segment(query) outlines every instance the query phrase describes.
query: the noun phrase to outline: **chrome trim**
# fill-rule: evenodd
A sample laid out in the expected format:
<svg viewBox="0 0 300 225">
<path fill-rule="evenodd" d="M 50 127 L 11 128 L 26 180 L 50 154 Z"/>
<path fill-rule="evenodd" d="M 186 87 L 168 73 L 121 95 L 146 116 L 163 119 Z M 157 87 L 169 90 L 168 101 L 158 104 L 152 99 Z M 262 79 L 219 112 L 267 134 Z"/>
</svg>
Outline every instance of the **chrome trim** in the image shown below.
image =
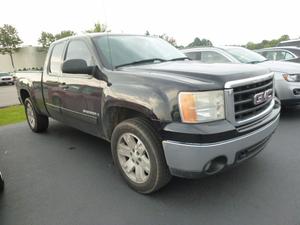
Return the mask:
<svg viewBox="0 0 300 225">
<path fill-rule="evenodd" d="M 75 114 L 81 115 L 95 119 L 99 118 L 97 116 L 93 116 L 91 115 L 78 112 L 62 107 L 58 106 L 48 103 L 46 103 L 46 105 L 52 107 L 63 110 L 68 111 L 72 113 L 76 113 Z"/>
<path fill-rule="evenodd" d="M 186 143 L 174 141 L 168 140 L 162 142 L 167 142 L 172 144 L 184 147 L 193 147 L 197 146 L 205 148 L 215 147 L 218 146 L 222 146 L 226 144 L 232 143 L 237 141 L 241 141 L 242 140 L 250 137 L 263 131 L 267 129 L 275 124 L 279 117 L 279 115 L 277 115 L 275 120 L 272 122 L 256 130 L 245 135 L 227 140 L 214 143 L 203 143 L 205 144 L 199 143 Z"/>
<path fill-rule="evenodd" d="M 225 89 L 224 93 L 225 103 L 225 110 L 226 120 L 227 120 L 235 126 L 241 126 L 255 121 L 265 116 L 271 112 L 275 104 L 274 95 L 275 97 L 274 84 L 274 73 L 272 72 L 267 74 L 249 78 L 239 80 L 231 81 L 225 83 Z M 273 99 L 268 107 L 262 112 L 252 117 L 242 120 L 238 121 L 237 122 L 235 118 L 234 101 L 234 97 L 233 88 L 255 83 L 260 82 L 267 80 L 273 78 Z"/>
<path fill-rule="evenodd" d="M 236 125 L 235 122 L 235 113 L 234 100 L 233 89 L 225 89 L 224 91 L 225 109 L 225 116 L 226 120 L 227 120 L 234 125 Z"/>
<path fill-rule="evenodd" d="M 98 118 L 99 114 L 99 113 L 87 110 L 83 109 L 83 113 L 93 116 L 97 116 Z"/>
<path fill-rule="evenodd" d="M 236 121 L 236 122 L 239 126 L 244 124 L 252 122 L 270 113 L 272 110 L 275 104 L 275 100 L 273 99 L 267 109 L 266 109 L 262 112 L 252 117 L 248 118 L 244 120 Z"/>
<path fill-rule="evenodd" d="M 236 161 L 236 154 L 241 150 L 246 149 L 260 143 L 264 140 L 272 135 L 278 125 L 279 121 L 279 114 L 274 115 L 274 120 L 262 127 L 242 136 L 227 140 L 214 143 L 185 143 L 173 141 L 166 140 L 162 141 L 164 151 L 167 164 L 171 169 L 175 169 L 180 171 L 193 172 L 202 172 L 206 164 L 211 160 L 219 156 L 225 156 L 227 159 L 227 164 L 230 165 L 234 164 Z"/>
<path fill-rule="evenodd" d="M 263 75 L 253 77 L 239 80 L 231 81 L 225 83 L 225 89 L 237 87 L 250 84 L 264 81 L 269 79 L 273 77 L 274 77 L 274 72 L 271 72 L 271 73 Z"/>
</svg>

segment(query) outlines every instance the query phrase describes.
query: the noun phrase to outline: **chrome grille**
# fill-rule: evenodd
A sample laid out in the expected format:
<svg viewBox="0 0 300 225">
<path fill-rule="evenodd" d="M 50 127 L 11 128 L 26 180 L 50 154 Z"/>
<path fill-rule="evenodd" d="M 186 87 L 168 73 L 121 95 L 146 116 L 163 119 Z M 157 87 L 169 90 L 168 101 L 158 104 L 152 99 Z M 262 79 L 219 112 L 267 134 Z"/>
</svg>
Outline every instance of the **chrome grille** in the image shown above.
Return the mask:
<svg viewBox="0 0 300 225">
<path fill-rule="evenodd" d="M 247 124 L 254 123 L 270 113 L 272 110 L 275 103 L 274 96 L 274 90 L 273 77 L 274 73 L 270 73 L 268 74 L 262 75 L 239 80 L 230 81 L 225 84 L 225 89 L 226 113 L 226 119 L 234 125 L 238 127 L 243 126 Z M 256 97 L 266 93 L 266 90 L 269 94 L 269 98 L 265 101 L 255 101 Z"/>
<path fill-rule="evenodd" d="M 270 99 L 266 101 L 256 105 L 254 102 L 254 97 L 255 95 L 266 91 L 270 89 L 272 89 L 272 93 L 273 91 L 273 78 L 267 80 L 247 85 L 245 85 L 233 88 L 234 99 L 235 117 L 236 121 L 239 121 L 244 120 L 250 117 L 252 117 L 262 112 L 267 109 L 270 104 L 272 100 L 273 99 Z"/>
</svg>

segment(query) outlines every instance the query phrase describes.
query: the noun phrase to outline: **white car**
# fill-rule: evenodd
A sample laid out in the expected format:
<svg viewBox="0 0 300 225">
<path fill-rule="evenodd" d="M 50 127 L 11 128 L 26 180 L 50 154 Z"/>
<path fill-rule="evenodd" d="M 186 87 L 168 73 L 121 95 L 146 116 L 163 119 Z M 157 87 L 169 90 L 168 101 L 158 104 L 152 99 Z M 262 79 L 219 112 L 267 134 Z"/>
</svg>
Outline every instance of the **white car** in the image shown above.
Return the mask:
<svg viewBox="0 0 300 225">
<path fill-rule="evenodd" d="M 193 60 L 197 60 L 206 63 L 237 63 L 256 64 L 266 68 L 274 72 L 275 86 L 275 94 L 281 101 L 282 105 L 300 105 L 300 67 L 299 63 L 288 62 L 278 61 L 271 61 L 267 59 L 261 55 L 255 52 L 241 47 L 231 46 L 225 46 L 223 47 L 217 47 L 197 48 L 182 50 L 186 55 Z"/>
<path fill-rule="evenodd" d="M 13 76 L 6 72 L 0 72 L 0 84 L 9 84 L 14 85 L 14 80 Z"/>
</svg>

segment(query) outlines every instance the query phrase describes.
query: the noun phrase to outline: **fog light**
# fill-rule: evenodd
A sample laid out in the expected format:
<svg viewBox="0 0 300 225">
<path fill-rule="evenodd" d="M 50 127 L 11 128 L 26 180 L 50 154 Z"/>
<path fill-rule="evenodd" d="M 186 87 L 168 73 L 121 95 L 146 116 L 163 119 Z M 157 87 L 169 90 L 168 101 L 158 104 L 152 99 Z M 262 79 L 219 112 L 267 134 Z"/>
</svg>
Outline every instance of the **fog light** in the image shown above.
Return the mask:
<svg viewBox="0 0 300 225">
<path fill-rule="evenodd" d="M 226 166 L 227 162 L 227 158 L 224 156 L 219 156 L 208 162 L 206 164 L 204 167 L 204 171 L 207 175 L 211 175 L 220 172 Z"/>
<path fill-rule="evenodd" d="M 300 95 L 300 89 L 294 89 L 293 91 L 294 95 Z"/>
</svg>

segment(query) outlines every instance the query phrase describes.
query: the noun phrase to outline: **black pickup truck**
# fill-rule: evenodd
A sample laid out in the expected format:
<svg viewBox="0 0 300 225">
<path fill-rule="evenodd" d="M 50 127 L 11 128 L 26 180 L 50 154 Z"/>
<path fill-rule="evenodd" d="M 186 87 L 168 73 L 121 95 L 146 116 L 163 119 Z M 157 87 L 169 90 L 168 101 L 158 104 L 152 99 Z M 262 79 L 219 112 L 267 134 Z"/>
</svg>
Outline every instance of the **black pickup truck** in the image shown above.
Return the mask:
<svg viewBox="0 0 300 225">
<path fill-rule="evenodd" d="M 280 104 L 274 96 L 273 87 L 273 74 L 266 69 L 253 65 L 205 64 L 191 61 L 178 50 L 163 40 L 155 37 L 133 35 L 101 34 L 90 34 L 63 39 L 53 43 L 49 50 L 42 73 L 18 74 L 17 89 L 20 101 L 24 104 L 29 126 L 34 132 L 44 132 L 48 127 L 48 118 L 51 117 L 68 125 L 104 139 L 111 143 L 112 154 L 116 167 L 129 186 L 141 193 L 150 193 L 157 190 L 167 184 L 173 175 L 190 178 L 215 174 L 254 156 L 263 149 L 277 127 L 280 113 Z"/>
</svg>

